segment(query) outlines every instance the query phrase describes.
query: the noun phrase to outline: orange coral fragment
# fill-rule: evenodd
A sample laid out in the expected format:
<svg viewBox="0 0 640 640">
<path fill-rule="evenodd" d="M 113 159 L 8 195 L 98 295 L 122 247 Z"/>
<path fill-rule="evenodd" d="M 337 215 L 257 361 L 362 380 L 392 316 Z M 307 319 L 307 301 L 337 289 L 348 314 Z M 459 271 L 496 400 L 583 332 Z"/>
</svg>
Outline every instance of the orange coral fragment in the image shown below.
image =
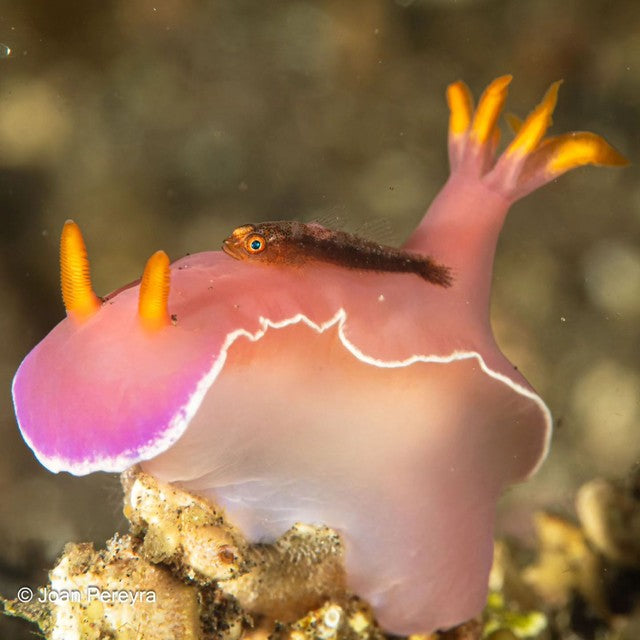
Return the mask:
<svg viewBox="0 0 640 640">
<path fill-rule="evenodd" d="M 77 224 L 71 220 L 66 220 L 62 232 L 60 246 L 60 266 L 62 295 L 65 308 L 68 314 L 78 319 L 83 320 L 94 314 L 101 307 L 101 301 L 92 288 L 89 263 L 85 244 L 80 230 Z"/>
<path fill-rule="evenodd" d="M 538 145 L 552 122 L 552 115 L 556 105 L 558 92 L 562 80 L 555 82 L 550 86 L 541 102 L 529 115 L 518 129 L 517 134 L 506 151 L 507 155 L 518 153 L 525 155 L 530 154 Z"/>
<path fill-rule="evenodd" d="M 512 75 L 506 75 L 498 78 L 491 82 L 482 95 L 479 102 L 473 118 L 472 129 L 472 136 L 477 143 L 484 144 L 489 140 L 493 138 L 497 120 L 504 106 L 507 95 L 507 89 L 512 79 Z"/>
<path fill-rule="evenodd" d="M 168 299 L 170 287 L 170 278 L 169 259 L 165 251 L 157 251 L 147 261 L 141 281 L 138 308 L 138 314 L 144 326 L 149 329 L 158 329 L 170 323 L 170 317 L 168 311 Z"/>
<path fill-rule="evenodd" d="M 467 85 L 463 81 L 458 81 L 449 85 L 446 92 L 447 102 L 450 110 L 449 133 L 453 135 L 458 135 L 466 132 L 470 125 L 473 112 L 473 99 L 470 91 Z"/>
</svg>

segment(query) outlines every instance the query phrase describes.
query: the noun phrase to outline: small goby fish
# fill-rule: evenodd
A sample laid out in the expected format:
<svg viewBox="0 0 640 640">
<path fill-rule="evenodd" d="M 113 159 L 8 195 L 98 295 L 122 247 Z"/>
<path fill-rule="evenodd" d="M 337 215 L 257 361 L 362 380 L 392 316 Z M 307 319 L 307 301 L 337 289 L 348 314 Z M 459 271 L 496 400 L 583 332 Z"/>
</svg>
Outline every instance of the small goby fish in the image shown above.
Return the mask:
<svg viewBox="0 0 640 640">
<path fill-rule="evenodd" d="M 328 229 L 317 223 L 305 223 L 294 221 L 278 221 L 241 225 L 223 242 L 222 249 L 235 259 L 258 261 L 269 264 L 299 264 L 313 260 L 325 262 L 356 270 L 371 270 L 381 272 L 414 273 L 432 284 L 448 287 L 452 284 L 452 276 L 449 268 L 436 262 L 430 257 L 379 244 L 349 233 Z"/>
</svg>

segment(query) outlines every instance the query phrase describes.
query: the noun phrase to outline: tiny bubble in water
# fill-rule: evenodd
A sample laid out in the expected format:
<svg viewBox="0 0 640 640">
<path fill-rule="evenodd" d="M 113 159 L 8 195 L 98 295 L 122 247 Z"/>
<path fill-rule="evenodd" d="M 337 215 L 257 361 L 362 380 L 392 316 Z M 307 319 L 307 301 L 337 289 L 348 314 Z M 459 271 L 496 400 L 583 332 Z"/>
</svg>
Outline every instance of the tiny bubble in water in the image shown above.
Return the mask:
<svg viewBox="0 0 640 640">
<path fill-rule="evenodd" d="M 0 44 L 0 58 L 5 58 L 9 57 L 11 53 L 11 48 L 1 43 Z"/>
</svg>

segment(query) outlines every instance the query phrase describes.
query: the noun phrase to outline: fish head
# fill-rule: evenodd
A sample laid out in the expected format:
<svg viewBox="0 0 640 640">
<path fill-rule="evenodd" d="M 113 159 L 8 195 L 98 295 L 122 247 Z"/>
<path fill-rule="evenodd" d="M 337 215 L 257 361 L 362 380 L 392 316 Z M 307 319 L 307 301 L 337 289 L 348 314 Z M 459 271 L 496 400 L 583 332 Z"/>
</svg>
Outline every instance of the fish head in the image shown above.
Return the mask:
<svg viewBox="0 0 640 640">
<path fill-rule="evenodd" d="M 256 224 L 247 224 L 237 227 L 228 238 L 224 240 L 222 248 L 227 254 L 236 259 L 258 261 L 272 263 L 292 263 L 297 261 L 296 251 L 291 241 L 291 223 L 285 222 L 267 222 Z"/>
<path fill-rule="evenodd" d="M 245 260 L 258 254 L 266 249 L 266 241 L 263 235 L 257 231 L 256 225 L 252 224 L 246 224 L 236 228 L 229 237 L 224 240 L 222 246 L 223 251 L 235 259 Z"/>
</svg>

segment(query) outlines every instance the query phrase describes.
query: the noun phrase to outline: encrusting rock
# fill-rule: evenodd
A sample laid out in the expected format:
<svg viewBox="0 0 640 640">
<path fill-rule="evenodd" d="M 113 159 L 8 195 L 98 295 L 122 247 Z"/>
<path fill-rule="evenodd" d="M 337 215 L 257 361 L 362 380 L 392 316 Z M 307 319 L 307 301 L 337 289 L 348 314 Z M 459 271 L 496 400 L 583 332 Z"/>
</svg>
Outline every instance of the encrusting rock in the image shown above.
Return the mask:
<svg viewBox="0 0 640 640">
<path fill-rule="evenodd" d="M 341 543 L 338 534 L 327 527 L 296 524 L 273 544 L 248 545 L 242 536 L 210 502 L 137 470 L 131 470 L 122 474 L 125 497 L 125 514 L 131 523 L 133 531 L 142 538 L 141 554 L 148 560 L 170 564 L 177 572 L 203 586 L 216 582 L 223 592 L 233 596 L 245 610 L 255 614 L 263 614 L 279 620 L 292 621 L 324 603 L 329 598 L 339 598 L 345 596 Z"/>
<path fill-rule="evenodd" d="M 146 637 L 152 638 L 161 636 L 147 634 L 148 630 L 163 630 L 164 638 L 200 639 L 200 600 L 197 590 L 177 580 L 163 568 L 152 564 L 141 557 L 134 538 L 116 536 L 108 542 L 105 550 L 95 551 L 92 544 L 68 544 L 58 563 L 49 574 L 50 583 L 35 594 L 42 605 L 39 611 L 32 610 L 31 620 L 37 622 L 49 640 L 100 640 L 107 638 L 130 640 Z M 19 615 L 25 612 L 23 608 L 35 606 L 32 602 L 24 605 L 13 603 L 13 613 Z"/>
<path fill-rule="evenodd" d="M 124 512 L 131 524 L 131 535 L 114 536 L 103 551 L 95 551 L 92 544 L 68 544 L 56 566 L 49 572 L 50 584 L 36 592 L 31 602 L 4 601 L 5 612 L 36 622 L 48 640 L 171 640 L 234 640 L 243 637 L 265 638 L 277 628 L 278 638 L 318 637 L 313 630 L 325 624 L 327 638 L 373 639 L 383 637 L 366 605 L 345 591 L 342 563 L 342 546 L 338 534 L 328 528 L 297 524 L 273 544 L 249 545 L 216 507 L 204 499 L 158 480 L 134 468 L 123 473 Z"/>
<path fill-rule="evenodd" d="M 249 544 L 235 527 L 226 521 L 223 511 L 204 499 L 133 468 L 123 474 L 124 511 L 132 526 L 129 535 L 115 535 L 102 550 L 95 550 L 92 544 L 68 544 L 56 566 L 49 573 L 50 584 L 36 591 L 30 601 L 3 600 L 5 612 L 37 623 L 47 640 L 346 640 L 385 640 L 369 606 L 345 588 L 341 537 L 328 527 L 297 524 L 272 544 Z M 638 512 L 637 486 L 594 480 L 579 490 L 577 505 L 580 525 L 558 516 L 541 513 L 535 518 L 540 549 L 534 562 L 523 568 L 531 555 L 503 542 L 498 542 L 490 582 L 490 597 L 484 614 L 445 632 L 411 636 L 411 640 L 544 640 L 575 637 L 574 632 L 597 629 L 604 632 L 615 624 L 623 640 L 633 640 L 640 623 L 633 613 L 640 598 L 638 587 L 630 590 L 628 580 L 638 576 L 637 548 L 632 539 Z"/>
</svg>

